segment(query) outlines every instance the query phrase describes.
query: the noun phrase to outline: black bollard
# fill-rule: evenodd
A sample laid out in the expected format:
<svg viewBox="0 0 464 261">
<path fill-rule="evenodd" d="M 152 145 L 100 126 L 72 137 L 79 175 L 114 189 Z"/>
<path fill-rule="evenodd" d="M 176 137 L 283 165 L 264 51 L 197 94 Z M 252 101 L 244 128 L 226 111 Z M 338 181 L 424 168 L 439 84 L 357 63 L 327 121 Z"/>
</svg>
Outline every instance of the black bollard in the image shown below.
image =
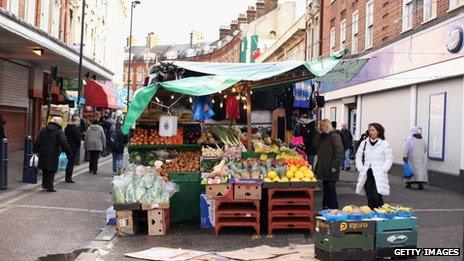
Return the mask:
<svg viewBox="0 0 464 261">
<path fill-rule="evenodd" d="M 6 138 L 0 140 L 0 190 L 3 190 L 7 189 L 8 185 L 8 151 L 7 146 L 8 148 L 8 142 Z"/>
<path fill-rule="evenodd" d="M 29 166 L 29 163 L 31 158 L 33 154 L 32 149 L 33 144 L 33 140 L 31 136 L 29 134 L 25 139 L 24 152 L 23 173 L 23 182 L 32 183 L 37 183 L 37 175 L 38 171 L 37 168 Z"/>
</svg>

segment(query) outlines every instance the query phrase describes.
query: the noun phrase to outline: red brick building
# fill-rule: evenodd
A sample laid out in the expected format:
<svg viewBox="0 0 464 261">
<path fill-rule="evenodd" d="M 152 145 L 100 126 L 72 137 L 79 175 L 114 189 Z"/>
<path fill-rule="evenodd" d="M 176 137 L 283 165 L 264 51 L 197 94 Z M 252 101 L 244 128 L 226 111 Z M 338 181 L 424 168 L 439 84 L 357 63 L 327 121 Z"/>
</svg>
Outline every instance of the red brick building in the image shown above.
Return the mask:
<svg viewBox="0 0 464 261">
<path fill-rule="evenodd" d="M 382 47 L 400 39 L 411 35 L 418 31 L 423 30 L 451 17 L 455 16 L 461 12 L 464 2 L 463 0 L 374 0 L 320 0 L 322 4 L 321 14 L 322 18 L 322 56 L 327 56 L 332 51 L 339 50 L 343 46 L 349 49 L 349 54 L 354 54 L 359 55 Z"/>
</svg>

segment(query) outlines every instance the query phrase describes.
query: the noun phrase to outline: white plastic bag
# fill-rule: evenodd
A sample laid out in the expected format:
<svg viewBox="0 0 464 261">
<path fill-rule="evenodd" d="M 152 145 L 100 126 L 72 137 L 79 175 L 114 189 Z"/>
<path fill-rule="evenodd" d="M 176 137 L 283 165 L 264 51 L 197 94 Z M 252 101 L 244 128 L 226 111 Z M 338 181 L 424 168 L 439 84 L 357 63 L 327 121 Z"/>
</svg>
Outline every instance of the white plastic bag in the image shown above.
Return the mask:
<svg viewBox="0 0 464 261">
<path fill-rule="evenodd" d="M 38 166 L 39 158 L 37 154 L 33 154 L 30 159 L 29 163 L 29 167 L 32 167 L 37 168 Z"/>
</svg>

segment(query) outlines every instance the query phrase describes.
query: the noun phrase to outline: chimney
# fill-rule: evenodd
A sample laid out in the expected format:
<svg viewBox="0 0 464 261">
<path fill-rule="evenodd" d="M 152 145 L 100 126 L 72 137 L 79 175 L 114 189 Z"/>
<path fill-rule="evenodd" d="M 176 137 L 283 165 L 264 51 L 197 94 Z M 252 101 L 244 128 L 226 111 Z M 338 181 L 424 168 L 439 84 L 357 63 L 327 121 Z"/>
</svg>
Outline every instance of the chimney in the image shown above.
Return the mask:
<svg viewBox="0 0 464 261">
<path fill-rule="evenodd" d="M 256 19 L 256 11 L 254 6 L 249 6 L 247 11 L 246 14 L 247 23 L 249 24 L 250 23 Z"/>
<path fill-rule="evenodd" d="M 232 20 L 230 26 L 231 34 L 237 30 L 239 30 L 239 24 L 237 20 Z"/>
<path fill-rule="evenodd" d="M 149 49 L 153 48 L 154 46 L 158 44 L 158 37 L 152 32 L 150 32 L 147 37 L 146 39 L 147 39 L 146 45 L 148 48 Z"/>
<path fill-rule="evenodd" d="M 278 0 L 265 0 L 265 14 L 266 14 L 272 11 L 278 7 Z"/>
<path fill-rule="evenodd" d="M 263 16 L 264 14 L 265 16 L 265 4 L 264 0 L 258 0 L 256 3 L 256 17 L 257 19 Z"/>
<path fill-rule="evenodd" d="M 248 23 L 247 22 L 247 19 L 245 13 L 244 15 L 243 13 L 239 15 L 238 19 L 238 23 L 239 25 L 244 24 Z"/>
<path fill-rule="evenodd" d="M 136 40 L 135 36 L 133 36 L 131 37 L 129 39 L 129 37 L 125 40 L 127 41 L 126 44 L 128 48 L 130 46 L 128 45 L 134 46 L 136 44 Z"/>
<path fill-rule="evenodd" d="M 227 36 L 232 34 L 231 33 L 230 26 L 225 25 L 221 25 L 219 31 L 219 40 L 223 39 Z"/>
</svg>

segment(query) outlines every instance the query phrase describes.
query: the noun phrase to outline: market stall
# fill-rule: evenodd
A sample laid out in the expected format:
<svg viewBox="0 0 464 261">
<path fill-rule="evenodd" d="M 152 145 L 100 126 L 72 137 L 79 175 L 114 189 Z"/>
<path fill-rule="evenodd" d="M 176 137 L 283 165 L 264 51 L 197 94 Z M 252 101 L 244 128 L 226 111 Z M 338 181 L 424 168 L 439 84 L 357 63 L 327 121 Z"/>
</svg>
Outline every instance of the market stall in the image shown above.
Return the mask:
<svg viewBox="0 0 464 261">
<path fill-rule="evenodd" d="M 254 64 L 233 64 L 178 62 L 161 65 L 152 69 L 151 84 L 135 93 L 124 121 L 123 132 L 127 133 L 133 127 L 129 150 L 132 165 L 145 166 L 166 184 L 176 184 L 178 189 L 169 200 L 170 223 L 193 222 L 200 223 L 200 211 L 202 225 L 207 228 L 206 219 L 216 228 L 216 235 L 222 227 L 253 227 L 257 235 L 266 221 L 270 234 L 275 229 L 305 229 L 312 233 L 314 229 L 313 208 L 313 189 L 319 185 L 299 141 L 286 144 L 285 140 L 272 138 L 271 128 L 254 128 L 251 118 L 252 108 L 252 94 L 273 88 L 281 88 L 297 82 L 334 73 L 344 61 L 340 59 L 344 52 L 340 52 L 328 58 L 313 62 L 285 62 Z M 148 186 L 142 189 L 135 196 L 130 195 L 116 203 L 134 203 L 151 204 L 155 208 L 159 203 L 168 204 L 167 199 L 161 202 L 155 197 L 146 197 Z M 226 121 L 213 121 L 213 103 L 226 108 Z M 240 107 L 246 111 L 246 125 L 241 128 L 237 121 L 240 115 Z M 200 194 L 205 189 L 205 195 Z"/>
</svg>

